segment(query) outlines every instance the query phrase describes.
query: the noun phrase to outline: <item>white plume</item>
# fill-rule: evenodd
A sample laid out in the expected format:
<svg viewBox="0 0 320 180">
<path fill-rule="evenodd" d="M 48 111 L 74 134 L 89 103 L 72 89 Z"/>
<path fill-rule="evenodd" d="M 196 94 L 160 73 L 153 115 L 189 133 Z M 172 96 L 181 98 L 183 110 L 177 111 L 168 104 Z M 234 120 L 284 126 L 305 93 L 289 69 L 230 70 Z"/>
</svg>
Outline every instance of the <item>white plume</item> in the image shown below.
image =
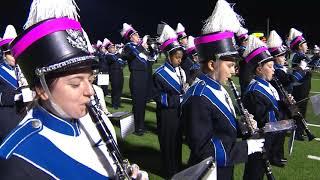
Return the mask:
<svg viewBox="0 0 320 180">
<path fill-rule="evenodd" d="M 195 38 L 193 36 L 189 36 L 188 39 L 188 43 L 187 47 L 188 49 L 194 47 L 195 47 L 194 40 Z"/>
<path fill-rule="evenodd" d="M 248 32 L 248 30 L 242 27 L 240 27 L 237 33 L 236 33 L 238 37 L 244 34 L 247 34 Z"/>
<path fill-rule="evenodd" d="M 177 24 L 176 33 L 184 32 L 185 30 L 184 26 L 180 23 Z"/>
<path fill-rule="evenodd" d="M 112 42 L 107 38 L 104 38 L 102 45 L 102 46 L 106 46 L 108 44 Z"/>
<path fill-rule="evenodd" d="M 82 27 L 82 32 L 87 44 L 87 48 L 90 53 L 94 53 L 95 50 L 94 49 L 92 46 L 92 45 L 88 36 L 84 29 Z"/>
<path fill-rule="evenodd" d="M 31 5 L 29 15 L 27 21 L 24 26 L 24 30 L 35 24 L 41 21 L 46 19 L 53 18 L 67 17 L 76 20 L 78 20 L 79 16 L 77 10 L 80 10 L 79 9 L 74 0 L 33 0 L 32 4 Z"/>
<path fill-rule="evenodd" d="M 267 47 L 267 45 L 258 38 L 252 35 L 250 35 L 248 39 L 248 42 L 245 50 L 243 54 L 243 57 L 246 57 L 254 50 L 261 47 Z"/>
<path fill-rule="evenodd" d="M 269 48 L 273 48 L 280 47 L 282 46 L 283 42 L 281 38 L 277 33 L 275 30 L 272 30 L 270 33 L 269 38 L 268 36 L 267 44 Z"/>
<path fill-rule="evenodd" d="M 159 38 L 158 42 L 162 44 L 163 43 L 167 40 L 173 38 L 177 38 L 177 34 L 176 33 L 169 25 L 165 25 L 163 29 L 162 33 Z"/>
<path fill-rule="evenodd" d="M 133 29 L 132 26 L 126 23 L 123 23 L 123 27 L 120 33 L 123 38 L 125 34 L 129 29 Z"/>
<path fill-rule="evenodd" d="M 97 47 L 100 47 L 103 43 L 99 40 L 98 40 L 96 44 Z"/>
<path fill-rule="evenodd" d="M 291 41 L 298 36 L 302 36 L 302 32 L 299 31 L 294 28 L 291 28 L 289 34 L 288 40 Z"/>
<path fill-rule="evenodd" d="M 205 21 L 205 25 L 202 29 L 202 33 L 205 34 L 221 31 L 230 31 L 235 33 L 238 32 L 241 26 L 240 21 L 239 23 L 238 15 L 234 12 L 229 3 L 224 0 L 218 0 L 216 4 L 215 8 L 211 16 Z"/>
<path fill-rule="evenodd" d="M 13 25 L 8 25 L 5 30 L 3 37 L 3 39 L 14 39 L 17 35 L 16 30 Z"/>
</svg>

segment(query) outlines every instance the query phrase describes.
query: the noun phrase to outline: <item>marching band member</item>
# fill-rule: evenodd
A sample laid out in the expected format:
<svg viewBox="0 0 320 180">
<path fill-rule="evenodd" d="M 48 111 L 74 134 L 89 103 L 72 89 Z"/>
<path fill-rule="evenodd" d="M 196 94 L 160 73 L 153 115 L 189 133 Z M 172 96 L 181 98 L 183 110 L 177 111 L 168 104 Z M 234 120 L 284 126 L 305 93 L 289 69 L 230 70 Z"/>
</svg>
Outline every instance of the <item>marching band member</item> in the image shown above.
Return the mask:
<svg viewBox="0 0 320 180">
<path fill-rule="evenodd" d="M 248 43 L 243 55 L 247 64 L 251 69 L 251 73 L 253 73 L 254 77 L 249 85 L 248 84 L 247 90 L 243 97 L 243 102 L 249 113 L 251 113 L 257 121 L 258 128 L 263 128 L 267 122 L 274 122 L 280 120 L 279 113 L 279 101 L 280 101 L 278 93 L 274 87 L 268 82 L 272 80 L 274 73 L 274 64 L 273 59 L 267 48 L 266 44 L 257 38 L 250 34 L 248 41 Z M 245 166 L 244 179 L 260 179 L 262 180 L 265 173 L 265 166 L 263 158 L 261 153 L 255 153 L 248 156 L 248 161 Z M 280 134 L 275 133 L 271 134 L 265 134 L 265 146 L 267 158 L 269 159 L 271 164 L 282 166 L 285 164 L 275 162 L 274 151 L 279 149 L 273 146 L 279 146 L 281 139 L 279 138 Z"/>
<path fill-rule="evenodd" d="M 107 53 L 105 59 L 106 57 L 108 64 L 109 62 L 110 70 L 110 74 L 111 88 L 112 86 L 111 93 L 112 106 L 115 110 L 119 108 L 121 103 L 121 99 L 123 87 L 124 79 L 123 72 L 123 68 L 127 62 L 120 58 L 121 55 L 118 52 L 115 46 L 109 39 L 105 38 L 106 44 Z"/>
<path fill-rule="evenodd" d="M 144 134 L 145 129 L 144 125 L 146 104 L 148 99 L 148 93 L 149 77 L 151 77 L 149 67 L 150 69 L 149 55 L 146 51 L 146 47 L 143 47 L 141 41 L 140 37 L 138 33 L 130 24 L 124 23 L 122 28 L 121 35 L 126 42 L 126 43 L 123 49 L 122 55 L 123 59 L 127 61 L 129 66 L 130 74 L 129 85 L 132 98 L 132 111 L 134 116 L 135 126 L 135 134 L 141 136 Z"/>
<path fill-rule="evenodd" d="M 274 64 L 274 68 L 275 70 L 274 75 L 280 82 L 287 91 L 289 93 L 293 92 L 292 91 L 292 87 L 294 82 L 298 80 L 294 74 L 300 73 L 302 72 L 297 72 L 297 71 L 292 74 L 288 72 L 287 67 L 285 67 L 286 61 L 285 54 L 286 56 L 287 49 L 284 47 L 283 42 L 280 36 L 274 30 L 272 31 L 271 31 L 267 41 L 268 49 L 268 50 L 271 54 L 273 56 Z M 284 151 L 285 133 L 280 133 L 278 137 L 279 143 L 279 145 L 273 147 L 274 153 L 274 162 L 278 163 L 281 167 L 283 165 L 280 163 L 286 163 L 287 161 L 284 157 Z M 279 108 L 279 118 L 282 119 L 287 119 L 288 117 L 287 107 L 283 107 L 280 103 Z M 275 87 L 279 94 L 281 99 L 285 98 L 286 97 L 281 97 L 281 93 L 279 93 L 280 91 L 273 81 L 269 82 Z"/>
<path fill-rule="evenodd" d="M 179 66 L 181 62 L 183 54 L 183 50 L 177 41 L 177 36 L 174 30 L 169 25 L 165 25 L 158 42 L 161 43 L 160 49 L 166 56 L 165 64 L 159 67 L 154 74 L 154 94 L 157 105 L 156 113 L 157 117 L 157 125 L 161 156 L 163 167 L 165 173 L 166 179 L 169 178 L 180 170 L 182 159 L 182 135 L 180 119 L 180 103 L 185 90 L 184 88 L 186 83 L 186 76 L 182 68 Z"/>
<path fill-rule="evenodd" d="M 241 60 L 239 62 L 239 68 L 238 72 L 239 76 L 239 82 L 241 90 L 241 97 L 243 97 L 247 87 L 252 79 L 252 73 L 246 68 L 248 67 L 246 62 L 242 57 Z M 247 42 L 248 42 L 248 30 L 242 27 L 240 27 L 240 28 L 236 35 L 238 44 L 238 46 L 239 44 L 238 51 L 241 58 L 245 50 Z"/>
<path fill-rule="evenodd" d="M 116 178 L 116 166 L 105 145 L 98 139 L 93 143 L 97 131 L 88 131 L 83 127 L 84 123 L 78 120 L 87 114 L 87 104 L 94 93 L 92 82 L 94 77 L 92 69 L 97 66 L 96 57 L 89 52 L 88 41 L 84 36 L 80 23 L 76 20 L 78 15 L 73 1 L 64 1 L 62 6 L 60 1 L 44 1 L 34 0 L 31 6 L 29 17 L 23 32 L 11 42 L 10 49 L 25 75 L 30 87 L 36 91 L 35 105 L 18 125 L 6 138 L 0 146 L 0 157 L 7 160 L 0 172 L 1 179 L 101 179 Z"/>
<path fill-rule="evenodd" d="M 185 72 L 186 73 L 187 81 L 188 84 L 191 85 L 193 80 L 191 79 L 193 79 L 191 75 L 191 69 L 193 66 L 193 62 L 192 60 L 188 55 L 186 51 L 188 46 L 188 37 L 186 33 L 185 34 L 185 29 L 183 25 L 180 23 L 178 23 L 176 28 L 176 32 L 178 37 L 178 41 L 183 48 L 184 50 L 184 55 L 182 61 L 180 65 Z"/>
<path fill-rule="evenodd" d="M 190 69 L 190 80 L 189 84 L 192 85 L 194 81 L 201 73 L 199 61 L 198 54 L 196 50 L 196 48 L 194 44 L 194 38 L 193 36 L 189 36 L 188 39 L 188 45 L 186 51 L 187 54 L 190 59 L 192 59 L 193 64 Z"/>
<path fill-rule="evenodd" d="M 98 85 L 103 89 L 104 95 L 108 95 L 109 93 L 108 89 L 109 81 L 109 64 L 106 58 L 107 48 L 106 49 L 107 42 L 105 38 L 101 44 L 99 43 L 98 47 L 99 47 L 97 52 L 96 53 L 99 59 L 99 73 L 97 76 L 97 85 Z"/>
<path fill-rule="evenodd" d="M 189 165 L 193 165 L 200 162 L 210 156 L 213 156 L 217 163 L 217 179 L 221 180 L 226 179 L 233 179 L 233 169 L 235 164 L 245 162 L 249 154 L 256 152 L 261 152 L 264 143 L 264 139 L 237 141 L 237 135 L 240 134 L 235 112 L 232 102 L 228 93 L 222 85 L 235 73 L 235 65 L 238 58 L 238 53 L 234 46 L 233 40 L 234 34 L 241 26 L 234 11 L 225 0 L 218 0 L 215 8 L 212 14 L 206 21 L 206 23 L 202 30 L 202 35 L 194 40 L 198 53 L 202 71 L 204 74 L 199 77 L 199 81 L 189 88 L 183 99 L 182 106 L 182 120 L 185 125 L 186 131 L 186 139 L 191 152 L 189 160 Z M 251 118 L 251 123 L 256 122 Z"/>
<path fill-rule="evenodd" d="M 311 61 L 309 57 L 304 53 L 306 53 L 308 49 L 307 42 L 303 36 L 302 37 L 302 33 L 297 30 L 293 28 L 291 28 L 289 34 L 290 49 L 295 53 L 292 59 L 292 68 L 294 68 L 297 72 L 295 76 L 299 80 L 299 84 L 295 84 L 292 91 L 292 94 L 300 110 L 300 111 L 304 118 L 306 115 L 308 101 L 307 100 L 311 87 L 311 80 L 312 74 L 309 70 L 309 67 L 307 67 L 307 64 Z M 303 133 L 303 129 L 300 124 L 297 124 L 296 135 L 296 139 L 299 140 L 303 141 L 304 140 Z M 303 70 L 303 73 L 300 72 L 299 69 Z"/>
<path fill-rule="evenodd" d="M 21 96 L 21 92 L 17 89 L 19 88 L 15 68 L 16 63 L 15 62 L 15 58 L 13 57 L 9 48 L 9 44 L 17 35 L 15 28 L 11 25 L 7 25 L 3 38 L 0 42 L 0 47 L 3 53 L 3 57 L 4 61 L 0 63 L 0 112 L 1 116 L 0 127 L 0 144 L 5 137 L 19 122 L 23 118 L 21 113 L 19 113 L 21 104 L 22 103 L 18 104 Z"/>
</svg>

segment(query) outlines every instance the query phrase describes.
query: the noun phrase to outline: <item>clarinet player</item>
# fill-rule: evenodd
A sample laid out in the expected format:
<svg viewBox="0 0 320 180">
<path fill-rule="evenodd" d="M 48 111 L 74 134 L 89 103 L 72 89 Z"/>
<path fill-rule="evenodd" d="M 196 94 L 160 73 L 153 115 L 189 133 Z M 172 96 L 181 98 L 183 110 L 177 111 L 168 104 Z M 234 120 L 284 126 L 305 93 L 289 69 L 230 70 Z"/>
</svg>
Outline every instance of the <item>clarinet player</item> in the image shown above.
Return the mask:
<svg viewBox="0 0 320 180">
<path fill-rule="evenodd" d="M 100 144 L 91 144 L 96 137 L 93 131 L 85 131 L 83 124 L 79 119 L 87 114 L 87 105 L 94 94 L 92 86 L 94 76 L 92 69 L 97 67 L 96 57 L 90 54 L 89 50 L 90 45 L 84 36 L 84 32 L 79 22 L 75 20 L 78 16 L 75 6 L 73 1 L 68 3 L 74 6 L 66 6 L 59 1 L 45 1 L 33 1 L 30 11 L 30 16 L 25 26 L 25 30 L 10 43 L 10 49 L 27 80 L 31 89 L 36 90 L 36 97 L 34 101 L 34 105 L 19 124 L 4 140 L 0 146 L 0 158 L 5 159 L 5 166 L 0 172 L 1 179 L 75 179 L 116 179 L 116 168 L 108 151 L 100 148 Z M 63 12 L 68 14 L 53 13 L 60 16 L 53 17 L 47 13 L 43 14 L 37 11 L 38 6 L 51 11 Z M 31 14 L 39 16 L 34 18 Z M 68 7 L 72 9 L 64 9 Z"/>
<path fill-rule="evenodd" d="M 180 118 L 180 103 L 186 87 L 186 76 L 184 71 L 180 66 L 183 55 L 183 49 L 179 44 L 177 40 L 177 36 L 175 32 L 169 25 L 165 25 L 158 42 L 161 44 L 160 48 L 166 55 L 166 62 L 156 70 L 153 76 L 154 80 L 154 99 L 157 104 L 156 114 L 157 118 L 157 123 L 158 137 L 160 145 L 161 156 L 163 161 L 162 164 L 165 176 L 169 178 L 180 170 L 182 158 L 182 136 Z"/>
<path fill-rule="evenodd" d="M 208 18 L 202 30 L 202 35 L 195 39 L 195 43 L 199 58 L 203 74 L 199 76 L 199 81 L 195 83 L 189 88 L 184 96 L 182 104 L 182 120 L 184 124 L 187 143 L 191 151 L 188 164 L 194 165 L 211 156 L 214 158 L 217 164 L 217 180 L 229 180 L 233 179 L 233 173 L 234 165 L 238 163 L 245 162 L 250 154 L 257 152 L 261 152 L 264 143 L 264 139 L 253 139 L 237 141 L 237 136 L 239 134 L 239 125 L 237 120 L 232 102 L 228 93 L 223 86 L 235 71 L 234 67 L 238 58 L 238 53 L 233 44 L 234 32 L 237 32 L 241 26 L 236 17 L 236 14 L 227 2 L 223 0 L 219 0 L 212 15 Z M 229 17 L 228 21 L 221 21 L 222 16 L 226 13 Z M 254 124 L 256 122 L 251 117 L 250 121 Z"/>
</svg>

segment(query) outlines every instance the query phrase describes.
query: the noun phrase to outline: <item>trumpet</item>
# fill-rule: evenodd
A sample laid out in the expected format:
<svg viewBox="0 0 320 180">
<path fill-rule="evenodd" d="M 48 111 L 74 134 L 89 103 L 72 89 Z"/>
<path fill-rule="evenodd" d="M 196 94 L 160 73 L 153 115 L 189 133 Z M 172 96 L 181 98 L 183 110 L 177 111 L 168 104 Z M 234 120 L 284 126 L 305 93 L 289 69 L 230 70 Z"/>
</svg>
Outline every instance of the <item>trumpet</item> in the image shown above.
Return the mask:
<svg viewBox="0 0 320 180">
<path fill-rule="evenodd" d="M 88 112 L 94 124 L 95 124 L 101 138 L 106 145 L 111 157 L 114 161 L 117 167 L 116 172 L 117 177 L 121 180 L 128 180 L 133 179 L 129 176 L 132 174 L 132 168 L 128 160 L 123 158 L 117 145 L 110 131 L 104 121 L 102 117 L 103 110 L 102 109 L 97 96 L 95 92 L 93 100 L 92 98 L 88 105 L 87 103 L 87 106 Z"/>
</svg>

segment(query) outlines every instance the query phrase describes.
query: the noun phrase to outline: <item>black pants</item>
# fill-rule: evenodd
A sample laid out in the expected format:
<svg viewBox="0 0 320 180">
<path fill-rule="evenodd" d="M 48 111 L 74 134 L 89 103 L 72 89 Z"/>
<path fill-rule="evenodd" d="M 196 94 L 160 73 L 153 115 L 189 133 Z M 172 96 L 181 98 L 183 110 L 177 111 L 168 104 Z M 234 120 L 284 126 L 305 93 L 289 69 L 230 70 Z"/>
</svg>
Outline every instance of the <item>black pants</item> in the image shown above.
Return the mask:
<svg viewBox="0 0 320 180">
<path fill-rule="evenodd" d="M 146 71 L 138 71 L 132 70 L 130 76 L 129 85 L 133 103 L 132 110 L 134 116 L 135 126 L 135 131 L 144 130 L 145 110 L 146 106 L 147 92 L 147 84 L 148 76 Z"/>
<path fill-rule="evenodd" d="M 182 156 L 182 137 L 181 126 L 178 109 L 157 109 L 157 122 L 158 138 L 160 146 L 161 156 L 163 168 L 166 177 L 169 178 L 181 170 Z"/>
<path fill-rule="evenodd" d="M 306 75 L 306 77 L 303 83 L 304 84 L 302 84 L 298 86 L 294 86 L 292 93 L 293 96 L 295 100 L 298 104 L 297 105 L 301 114 L 302 114 L 304 118 L 306 116 L 308 100 L 305 98 L 308 98 L 311 87 L 311 75 Z M 297 123 L 296 134 L 297 136 L 302 135 L 303 131 L 303 127 L 301 123 Z"/>
<path fill-rule="evenodd" d="M 265 142 L 264 146 L 266 150 L 265 154 L 263 157 L 263 154 L 259 152 L 255 153 L 252 154 L 248 156 L 248 160 L 246 164 L 245 163 L 245 168 L 243 178 L 245 180 L 263 180 L 263 178 L 265 174 L 265 169 L 266 169 L 264 157 L 269 159 L 269 158 L 273 156 L 274 146 L 277 145 L 277 134 L 266 134 L 265 137 Z"/>
<path fill-rule="evenodd" d="M 110 79 L 111 81 L 111 85 L 112 89 L 111 90 L 112 105 L 115 109 L 116 108 L 120 107 L 122 93 L 123 87 L 124 78 L 123 75 L 123 70 L 121 69 L 111 69 Z"/>
</svg>

